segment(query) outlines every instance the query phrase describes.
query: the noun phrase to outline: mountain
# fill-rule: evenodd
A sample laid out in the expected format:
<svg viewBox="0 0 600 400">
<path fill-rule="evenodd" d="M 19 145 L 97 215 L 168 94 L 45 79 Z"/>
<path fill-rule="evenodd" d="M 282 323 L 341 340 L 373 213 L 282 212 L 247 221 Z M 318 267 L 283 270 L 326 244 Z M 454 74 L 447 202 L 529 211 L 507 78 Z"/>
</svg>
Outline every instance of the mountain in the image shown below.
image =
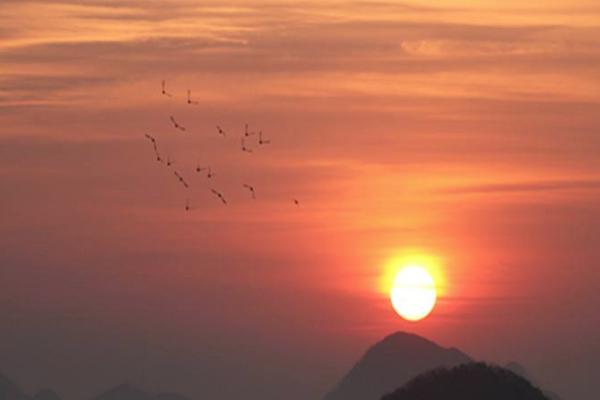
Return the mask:
<svg viewBox="0 0 600 400">
<path fill-rule="evenodd" d="M 407 382 L 416 376 L 426 371 L 443 366 L 453 366 L 471 361 L 470 357 L 454 348 L 443 348 L 435 343 L 416 335 L 402 332 L 397 332 L 385 338 L 370 348 L 351 370 L 342 379 L 333 390 L 324 396 L 323 400 L 353 400 L 378 399 Z"/>
<path fill-rule="evenodd" d="M 483 399 L 490 400 L 550 400 L 541 391 L 524 378 L 507 369 L 488 365 L 483 363 L 469 363 L 449 368 L 440 368 L 421 374 L 390 394 L 383 396 L 381 400 L 479 400 Z"/>
<path fill-rule="evenodd" d="M 10 380 L 6 377 L 0 374 L 0 400 L 30 400 L 28 396 L 24 393 L 18 385 Z"/>
</svg>

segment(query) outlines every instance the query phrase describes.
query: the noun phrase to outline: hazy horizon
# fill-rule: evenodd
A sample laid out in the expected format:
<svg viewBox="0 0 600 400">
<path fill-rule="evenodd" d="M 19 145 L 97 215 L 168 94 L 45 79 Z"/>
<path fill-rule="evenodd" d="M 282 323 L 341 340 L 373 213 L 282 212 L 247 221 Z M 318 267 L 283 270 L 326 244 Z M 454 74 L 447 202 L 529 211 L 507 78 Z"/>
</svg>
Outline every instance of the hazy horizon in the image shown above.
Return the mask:
<svg viewBox="0 0 600 400">
<path fill-rule="evenodd" d="M 323 396 L 371 344 L 394 331 L 409 331 L 482 360 L 521 363 L 546 387 L 566 399 L 593 400 L 600 391 L 599 372 L 600 291 L 600 5 L 590 0 L 490 1 L 286 1 L 100 0 L 4 1 L 0 5 L 0 188 L 0 320 L 0 371 L 29 389 L 52 387 L 68 400 L 87 398 L 122 382 L 199 397 L 301 400 Z M 413 324 L 395 314 L 383 285 L 390 260 L 407 255 L 437 260 L 438 303 L 429 317 Z M 163 157 L 169 157 L 191 183 L 187 192 L 155 157 L 145 133 L 156 136 Z M 248 154 L 239 150 L 245 123 L 272 141 Z M 210 165 L 217 173 L 211 182 L 193 172 L 197 165 Z M 212 186 L 226 194 L 226 207 L 208 189 Z M 173 115 L 188 131 L 176 132 L 168 117 Z M 241 184 L 256 186 L 256 200 L 252 200 Z M 174 97 L 161 96 L 162 79 Z M 186 90 L 198 104 L 186 105 Z M 217 124 L 227 132 L 226 139 L 217 134 Z M 194 210 L 183 210 L 188 198 Z"/>
</svg>

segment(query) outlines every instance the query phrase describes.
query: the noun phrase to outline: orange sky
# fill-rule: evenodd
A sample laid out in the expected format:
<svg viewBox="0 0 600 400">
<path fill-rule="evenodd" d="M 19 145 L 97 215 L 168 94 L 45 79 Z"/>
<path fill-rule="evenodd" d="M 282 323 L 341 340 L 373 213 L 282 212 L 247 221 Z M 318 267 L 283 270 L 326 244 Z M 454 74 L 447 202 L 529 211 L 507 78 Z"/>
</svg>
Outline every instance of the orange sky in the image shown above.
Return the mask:
<svg viewBox="0 0 600 400">
<path fill-rule="evenodd" d="M 53 386 L 70 399 L 92 394 L 124 380 L 205 397 L 220 392 L 225 400 L 246 392 L 273 399 L 293 391 L 301 399 L 321 396 L 368 346 L 393 330 L 410 330 L 488 361 L 522 361 L 540 381 L 566 398 L 593 399 L 600 388 L 594 368 L 598 357 L 600 254 L 600 8 L 595 1 L 537 0 L 523 6 L 521 1 L 346 1 L 209 2 L 189 1 L 4 1 L 0 5 L 0 210 L 0 312 L 11 321 L 0 333 L 1 370 L 31 387 Z M 378 286 L 388 260 L 408 252 L 436 257 L 444 280 L 443 295 L 429 319 L 408 324 L 396 316 Z M 189 195 L 155 159 L 143 133 L 156 135 L 161 150 L 192 183 Z M 239 152 L 239 137 L 246 122 L 273 141 L 251 155 Z M 193 171 L 197 163 L 215 167 L 215 185 L 227 195 L 230 204 L 223 208 Z M 168 115 L 175 115 L 189 131 L 182 135 L 171 128 Z M 247 181 L 256 186 L 258 199 L 252 202 L 240 186 Z M 162 78 L 176 97 L 169 99 L 159 95 Z M 185 90 L 190 89 L 199 106 L 185 105 Z M 222 125 L 229 135 L 225 140 L 216 134 L 215 125 Z M 187 196 L 196 210 L 184 213 Z M 290 202 L 295 196 L 303 203 L 298 209 Z"/>
</svg>

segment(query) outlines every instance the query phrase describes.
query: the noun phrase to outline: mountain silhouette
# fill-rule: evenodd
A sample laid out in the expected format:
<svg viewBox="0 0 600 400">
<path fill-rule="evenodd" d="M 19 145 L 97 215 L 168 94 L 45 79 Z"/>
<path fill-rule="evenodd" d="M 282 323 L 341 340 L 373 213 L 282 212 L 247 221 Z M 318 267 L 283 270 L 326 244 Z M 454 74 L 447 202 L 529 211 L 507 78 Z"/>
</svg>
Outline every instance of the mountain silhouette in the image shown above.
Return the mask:
<svg viewBox="0 0 600 400">
<path fill-rule="evenodd" d="M 30 399 L 17 384 L 12 381 L 0 373 L 0 400 L 30 400 Z"/>
<path fill-rule="evenodd" d="M 454 348 L 444 348 L 431 341 L 410 333 L 398 332 L 388 336 L 370 348 L 349 372 L 342 379 L 331 392 L 324 396 L 323 400 L 354 400 L 377 399 L 397 388 L 423 372 L 443 366 L 450 367 L 472 361 L 470 357 Z"/>
<path fill-rule="evenodd" d="M 382 397 L 382 400 L 517 400 L 550 400 L 541 391 L 524 378 L 505 368 L 488 365 L 484 363 L 469 363 L 449 368 L 443 367 L 422 374 L 414 378 L 403 386 L 391 393 Z"/>
</svg>

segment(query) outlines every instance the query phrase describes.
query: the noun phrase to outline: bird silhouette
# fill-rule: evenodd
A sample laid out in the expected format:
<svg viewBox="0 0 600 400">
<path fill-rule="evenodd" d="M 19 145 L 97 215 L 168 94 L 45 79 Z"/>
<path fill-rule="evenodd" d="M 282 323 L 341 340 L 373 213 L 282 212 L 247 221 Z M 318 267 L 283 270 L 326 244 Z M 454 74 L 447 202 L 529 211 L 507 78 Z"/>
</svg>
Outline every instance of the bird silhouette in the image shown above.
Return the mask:
<svg viewBox="0 0 600 400">
<path fill-rule="evenodd" d="M 263 131 L 259 131 L 259 145 L 264 145 L 272 143 L 270 142 L 272 141 L 268 140 L 263 139 L 262 132 Z"/>
<path fill-rule="evenodd" d="M 255 135 L 256 133 L 257 132 L 252 132 L 248 131 L 248 125 L 246 122 L 245 127 L 244 136 L 247 137 L 252 136 L 250 135 Z"/>
<path fill-rule="evenodd" d="M 181 125 L 177 122 L 173 116 L 170 116 L 170 119 L 174 127 L 175 128 L 180 130 L 181 131 L 186 131 L 186 128 Z"/>
<path fill-rule="evenodd" d="M 252 153 L 252 149 L 246 147 L 244 137 L 242 137 L 241 140 L 241 149 L 243 152 Z"/>
<path fill-rule="evenodd" d="M 211 188 L 212 193 L 218 197 L 225 206 L 227 203 L 227 202 L 222 194 L 216 190 Z"/>
<path fill-rule="evenodd" d="M 174 174 L 186 189 L 190 188 L 189 187 L 188 183 L 185 180 L 177 171 L 174 171 Z"/>
<path fill-rule="evenodd" d="M 196 168 L 196 172 L 199 173 L 203 171 L 207 171 L 206 173 L 206 177 L 209 178 L 209 179 L 214 177 L 215 175 L 210 166 L 206 167 L 202 167 L 198 166 Z"/>
<path fill-rule="evenodd" d="M 172 94 L 168 93 L 166 90 L 166 81 L 164 80 L 162 80 L 162 95 L 169 97 L 172 97 Z"/>
<path fill-rule="evenodd" d="M 191 203 L 189 198 L 187 198 L 186 201 L 185 206 L 184 208 L 186 212 L 188 212 L 193 211 L 198 209 L 198 206 Z"/>
<path fill-rule="evenodd" d="M 296 206 L 299 206 L 300 204 L 298 200 L 294 198 L 293 201 Z"/>
<path fill-rule="evenodd" d="M 191 100 L 191 90 L 188 89 L 187 92 L 187 104 L 194 105 L 198 105 L 199 103 L 200 102 Z"/>
<path fill-rule="evenodd" d="M 247 184 L 243 184 L 243 187 L 247 188 L 251 193 L 253 199 L 257 198 L 256 197 L 255 194 L 255 190 L 253 186 Z"/>
<path fill-rule="evenodd" d="M 257 146 L 267 145 L 271 144 L 271 140 L 263 135 L 262 130 L 258 131 L 250 131 L 248 123 L 245 123 L 243 132 L 241 136 L 241 151 L 252 154 L 254 150 L 259 150 Z M 173 166 L 175 162 L 169 157 L 163 158 L 160 153 L 157 140 L 153 135 L 146 133 L 144 137 L 152 143 L 152 144 L 157 161 L 169 167 Z M 204 174 L 209 179 L 213 178 L 215 175 L 210 166 L 203 166 L 199 163 L 196 168 L 196 172 Z M 180 173 L 179 165 L 171 169 L 177 179 L 186 189 L 190 188 L 189 184 Z M 186 127 L 180 124 L 173 115 L 169 115 L 169 120 L 174 128 L 182 132 L 187 132 Z M 241 184 L 251 195 L 253 200 L 257 199 L 255 187 L 246 183 Z M 228 203 L 223 194 L 213 188 L 210 188 L 212 194 L 220 200 L 226 206 Z M 161 94 L 167 97 L 174 97 L 174 95 L 167 91 L 167 84 L 164 78 L 161 82 Z M 200 102 L 193 99 L 191 89 L 187 89 L 187 98 L 186 103 L 189 105 L 198 105 Z M 216 125 L 217 134 L 225 138 L 228 136 L 225 131 L 220 125 Z M 184 207 L 186 212 L 196 208 L 191 205 L 190 198 L 187 198 Z M 250 142 L 251 139 L 246 139 L 252 136 L 258 136 L 257 143 Z M 300 202 L 297 198 L 292 198 L 293 204 L 300 207 Z"/>
<path fill-rule="evenodd" d="M 152 136 L 148 134 L 145 134 L 145 137 L 149 139 L 153 146 L 153 147 L 157 161 L 162 162 L 159 151 L 158 150 L 156 139 Z"/>
</svg>

